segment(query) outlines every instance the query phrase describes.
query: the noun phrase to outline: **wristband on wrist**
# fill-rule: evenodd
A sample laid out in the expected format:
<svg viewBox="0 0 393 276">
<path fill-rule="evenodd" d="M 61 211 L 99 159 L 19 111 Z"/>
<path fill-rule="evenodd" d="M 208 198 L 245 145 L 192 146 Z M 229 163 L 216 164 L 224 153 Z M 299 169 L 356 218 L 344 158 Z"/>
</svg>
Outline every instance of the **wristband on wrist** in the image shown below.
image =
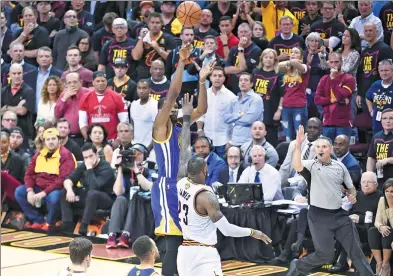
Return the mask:
<svg viewBox="0 0 393 276">
<path fill-rule="evenodd" d="M 277 107 L 281 110 L 282 110 L 282 106 Z"/>
<path fill-rule="evenodd" d="M 198 129 L 197 131 L 198 133 L 203 131 L 203 129 Z"/>
<path fill-rule="evenodd" d="M 143 174 L 139 171 L 140 172 L 135 173 L 136 178 L 138 175 L 142 175 Z"/>
<path fill-rule="evenodd" d="M 254 234 L 254 230 L 250 228 L 250 232 L 251 230 L 250 235 L 251 236 L 255 235 Z"/>
<path fill-rule="evenodd" d="M 205 81 L 201 82 L 201 81 L 198 82 L 201 84 L 205 84 Z"/>
</svg>

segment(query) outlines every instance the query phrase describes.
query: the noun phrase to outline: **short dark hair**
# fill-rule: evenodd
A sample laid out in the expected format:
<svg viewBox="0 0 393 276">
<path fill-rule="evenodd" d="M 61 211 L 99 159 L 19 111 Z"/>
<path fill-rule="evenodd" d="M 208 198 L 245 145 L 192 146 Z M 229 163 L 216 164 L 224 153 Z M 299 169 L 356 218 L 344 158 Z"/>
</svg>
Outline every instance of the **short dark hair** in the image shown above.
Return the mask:
<svg viewBox="0 0 393 276">
<path fill-rule="evenodd" d="M 80 48 L 79 50 L 78 46 L 74 45 L 72 45 L 68 47 L 66 53 L 67 55 L 68 51 L 73 50 L 78 50 L 79 54 L 80 55 L 81 55 Z"/>
<path fill-rule="evenodd" d="M 76 237 L 69 245 L 69 250 L 71 262 L 74 264 L 79 265 L 83 263 L 84 259 L 92 253 L 93 246 L 92 242 L 85 238 L 81 237 Z"/>
<path fill-rule="evenodd" d="M 322 8 L 325 3 L 332 5 L 334 9 L 336 6 L 336 5 L 334 1 L 322 1 L 321 7 L 322 5 Z"/>
<path fill-rule="evenodd" d="M 216 37 L 215 37 L 212 35 L 207 35 L 204 39 L 205 42 L 207 39 L 213 39 L 217 45 L 217 41 Z"/>
<path fill-rule="evenodd" d="M 222 72 L 224 75 L 225 77 L 225 71 L 223 67 L 219 66 L 215 66 L 213 69 L 213 71 L 222 71 Z"/>
<path fill-rule="evenodd" d="M 71 124 L 68 119 L 64 118 L 60 118 L 56 120 L 55 127 L 57 127 L 59 123 L 67 122 L 70 128 L 71 126 Z"/>
<path fill-rule="evenodd" d="M 111 28 L 113 21 L 119 16 L 115 13 L 113 12 L 110 12 L 106 13 L 103 17 L 103 21 L 102 19 L 103 25 L 105 25 L 107 27 Z"/>
<path fill-rule="evenodd" d="M 190 159 L 187 164 L 187 173 L 191 175 L 198 175 L 206 165 L 206 161 L 202 158 L 197 156 Z"/>
<path fill-rule="evenodd" d="M 383 114 L 389 112 L 393 112 L 393 109 L 391 108 L 387 108 L 383 110 L 381 114 Z"/>
<path fill-rule="evenodd" d="M 253 78 L 251 74 L 247 72 L 241 72 L 239 75 L 239 79 L 240 77 L 240 76 L 247 75 L 245 76 L 249 76 L 251 82 L 253 82 Z"/>
<path fill-rule="evenodd" d="M 153 248 L 153 244 L 151 241 L 150 237 L 146 235 L 144 235 L 140 237 L 133 243 L 132 247 L 133 251 L 137 257 L 141 260 L 145 260 L 148 257 L 149 253 Z"/>
<path fill-rule="evenodd" d="M 148 79 L 140 79 L 137 83 L 137 84 L 142 83 L 143 83 L 147 84 L 150 89 L 150 84 Z"/>
<path fill-rule="evenodd" d="M 323 140 L 328 142 L 330 145 L 331 147 L 333 145 L 332 141 L 329 137 L 323 136 L 321 136 L 317 138 L 317 142 L 319 140 Z"/>
<path fill-rule="evenodd" d="M 81 148 L 81 152 L 83 152 L 91 150 L 95 153 L 97 153 L 97 149 L 96 146 L 89 142 L 87 142 L 83 144 Z"/>
<path fill-rule="evenodd" d="M 232 18 L 229 16 L 221 16 L 219 20 L 219 24 L 221 21 L 230 21 L 231 25 L 232 23 Z"/>
<path fill-rule="evenodd" d="M 182 34 L 183 34 L 185 30 L 192 30 L 194 34 L 195 32 L 193 27 L 186 27 L 186 26 L 182 28 L 181 33 Z"/>
<path fill-rule="evenodd" d="M 152 18 L 159 18 L 162 25 L 163 23 L 163 19 L 161 14 L 156 12 L 153 12 L 149 14 L 147 21 L 149 22 L 151 19 Z"/>
</svg>

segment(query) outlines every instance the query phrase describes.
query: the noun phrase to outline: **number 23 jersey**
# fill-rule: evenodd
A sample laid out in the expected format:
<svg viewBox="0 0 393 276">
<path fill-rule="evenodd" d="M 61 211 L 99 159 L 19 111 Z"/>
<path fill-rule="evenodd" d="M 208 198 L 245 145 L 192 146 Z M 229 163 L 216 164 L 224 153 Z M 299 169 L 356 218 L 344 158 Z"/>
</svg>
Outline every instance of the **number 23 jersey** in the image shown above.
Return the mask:
<svg viewBox="0 0 393 276">
<path fill-rule="evenodd" d="M 196 198 L 198 194 L 204 191 L 210 192 L 214 195 L 213 189 L 205 184 L 195 184 L 188 178 L 184 178 L 177 182 L 177 187 L 179 203 L 178 206 L 179 210 L 179 220 L 182 230 L 184 240 L 190 240 L 209 245 L 215 245 L 217 242 L 216 227 L 208 215 L 199 214 L 196 208 Z"/>
</svg>

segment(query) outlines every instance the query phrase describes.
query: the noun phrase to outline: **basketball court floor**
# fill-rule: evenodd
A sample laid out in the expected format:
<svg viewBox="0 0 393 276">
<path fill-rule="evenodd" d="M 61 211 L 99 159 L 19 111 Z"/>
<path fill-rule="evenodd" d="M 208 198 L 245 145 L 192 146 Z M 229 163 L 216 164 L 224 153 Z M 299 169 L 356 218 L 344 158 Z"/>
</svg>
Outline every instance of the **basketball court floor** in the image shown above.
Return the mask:
<svg viewBox="0 0 393 276">
<path fill-rule="evenodd" d="M 20 276 L 24 275 L 35 276 L 55 276 L 70 264 L 68 253 L 68 244 L 74 238 L 70 236 L 49 236 L 43 233 L 32 232 L 28 231 L 17 231 L 13 229 L 1 228 L 1 276 Z M 125 276 L 132 267 L 137 263 L 137 259 L 131 249 L 123 250 L 124 249 L 108 250 L 105 247 L 105 240 L 97 238 L 91 238 L 94 245 L 92 262 L 87 275 L 94 276 Z M 223 271 L 225 276 L 252 276 L 273 275 L 282 276 L 286 275 L 287 267 L 283 267 L 271 265 L 258 265 L 254 263 L 233 260 L 222 262 Z M 324 272 L 318 272 L 311 275 L 314 276 L 326 276 L 331 274 Z M 157 271 L 161 271 L 161 263 L 157 263 L 156 266 Z M 210 276 L 208 275 L 199 275 L 202 276 Z"/>
</svg>

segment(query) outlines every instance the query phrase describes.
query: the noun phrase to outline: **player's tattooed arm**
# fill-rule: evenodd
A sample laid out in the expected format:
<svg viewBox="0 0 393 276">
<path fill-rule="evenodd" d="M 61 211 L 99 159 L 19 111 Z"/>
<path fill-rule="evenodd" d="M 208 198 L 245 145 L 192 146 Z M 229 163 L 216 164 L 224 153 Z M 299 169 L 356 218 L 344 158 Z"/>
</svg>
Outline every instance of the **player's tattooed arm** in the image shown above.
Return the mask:
<svg viewBox="0 0 393 276">
<path fill-rule="evenodd" d="M 193 96 L 190 97 L 189 94 L 185 94 L 182 100 L 183 123 L 182 127 L 181 136 L 180 155 L 179 166 L 179 170 L 177 178 L 179 180 L 187 176 L 187 164 L 191 157 L 191 136 L 190 132 L 191 118 L 191 114 L 193 111 L 193 105 L 192 107 L 193 100 Z"/>
<path fill-rule="evenodd" d="M 221 211 L 217 197 L 212 193 L 208 191 L 202 193 L 197 197 L 198 201 L 198 205 L 202 206 L 205 210 L 205 211 L 210 218 L 213 223 L 215 223 L 221 219 L 224 216 Z M 202 211 L 198 209 L 198 212 Z"/>
</svg>

